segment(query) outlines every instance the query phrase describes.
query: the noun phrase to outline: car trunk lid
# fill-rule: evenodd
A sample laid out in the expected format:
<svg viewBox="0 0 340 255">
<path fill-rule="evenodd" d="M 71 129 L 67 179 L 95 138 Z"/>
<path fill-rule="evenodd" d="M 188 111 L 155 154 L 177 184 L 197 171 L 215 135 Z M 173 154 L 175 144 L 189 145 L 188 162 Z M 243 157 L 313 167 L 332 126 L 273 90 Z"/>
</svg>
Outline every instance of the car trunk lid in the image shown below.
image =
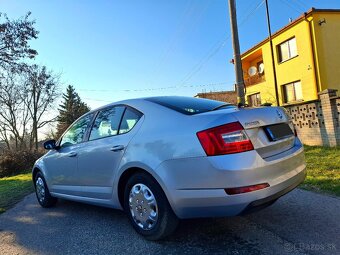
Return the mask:
<svg viewBox="0 0 340 255">
<path fill-rule="evenodd" d="M 237 111 L 233 112 L 234 117 L 239 121 L 244 128 L 255 149 L 262 158 L 270 160 L 270 157 L 288 150 L 293 147 L 295 138 L 293 128 L 289 118 L 282 107 L 260 107 L 258 108 L 241 108 Z M 285 135 L 279 135 L 281 129 L 284 129 Z M 272 136 L 278 136 L 274 140 Z"/>
</svg>

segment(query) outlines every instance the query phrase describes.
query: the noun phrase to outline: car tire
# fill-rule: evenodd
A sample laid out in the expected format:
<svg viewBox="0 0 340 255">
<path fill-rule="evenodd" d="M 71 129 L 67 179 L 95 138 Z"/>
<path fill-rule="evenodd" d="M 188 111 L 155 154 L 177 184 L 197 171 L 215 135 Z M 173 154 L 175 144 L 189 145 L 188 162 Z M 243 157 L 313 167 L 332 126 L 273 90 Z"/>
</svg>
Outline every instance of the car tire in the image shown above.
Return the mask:
<svg viewBox="0 0 340 255">
<path fill-rule="evenodd" d="M 177 227 L 179 221 L 172 209 L 162 189 L 155 179 L 148 174 L 144 173 L 135 173 L 126 183 L 124 195 L 124 208 L 136 232 L 143 236 L 148 240 L 156 241 L 164 238 L 174 232 Z"/>
<path fill-rule="evenodd" d="M 36 196 L 39 203 L 42 207 L 46 208 L 54 206 L 57 202 L 57 198 L 51 196 L 45 180 L 41 172 L 38 172 L 35 176 L 34 183 Z"/>
</svg>

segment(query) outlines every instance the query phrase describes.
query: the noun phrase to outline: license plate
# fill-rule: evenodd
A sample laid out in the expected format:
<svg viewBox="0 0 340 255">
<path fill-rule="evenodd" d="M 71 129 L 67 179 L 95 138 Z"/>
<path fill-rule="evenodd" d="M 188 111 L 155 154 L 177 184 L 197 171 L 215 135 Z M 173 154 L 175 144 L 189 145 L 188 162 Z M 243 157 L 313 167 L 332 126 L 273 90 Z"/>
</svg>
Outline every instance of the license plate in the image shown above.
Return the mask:
<svg viewBox="0 0 340 255">
<path fill-rule="evenodd" d="M 281 123 L 281 124 L 272 125 L 268 126 L 265 127 L 264 130 L 270 141 L 276 141 L 282 139 L 287 138 L 294 135 L 293 131 L 292 130 L 289 125 L 285 123 Z"/>
</svg>

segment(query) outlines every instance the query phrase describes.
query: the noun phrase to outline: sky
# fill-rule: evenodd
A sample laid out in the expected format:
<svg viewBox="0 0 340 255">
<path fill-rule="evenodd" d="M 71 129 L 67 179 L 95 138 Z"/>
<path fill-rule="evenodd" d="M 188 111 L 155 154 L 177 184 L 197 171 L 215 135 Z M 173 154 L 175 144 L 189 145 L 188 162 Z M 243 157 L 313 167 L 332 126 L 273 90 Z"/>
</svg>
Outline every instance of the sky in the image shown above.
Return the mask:
<svg viewBox="0 0 340 255">
<path fill-rule="evenodd" d="M 39 32 L 39 38 L 30 43 L 39 54 L 34 61 L 38 64 L 45 65 L 56 73 L 61 73 L 62 91 L 69 84 L 73 85 L 82 98 L 92 109 L 108 103 L 131 98 L 164 95 L 174 95 L 193 96 L 200 92 L 232 90 L 235 78 L 234 67 L 230 62 L 233 57 L 233 53 L 230 35 L 228 0 L 113 0 L 109 1 L 99 0 L 0 0 L 0 12 L 6 13 L 10 19 L 16 19 L 25 15 L 28 11 L 32 12 L 31 18 L 36 20 L 36 27 Z M 245 51 L 268 36 L 264 0 L 236 0 L 241 52 Z M 289 23 L 289 18 L 295 19 L 312 7 L 319 8 L 340 8 L 340 0 L 268 0 L 273 33 Z"/>
</svg>

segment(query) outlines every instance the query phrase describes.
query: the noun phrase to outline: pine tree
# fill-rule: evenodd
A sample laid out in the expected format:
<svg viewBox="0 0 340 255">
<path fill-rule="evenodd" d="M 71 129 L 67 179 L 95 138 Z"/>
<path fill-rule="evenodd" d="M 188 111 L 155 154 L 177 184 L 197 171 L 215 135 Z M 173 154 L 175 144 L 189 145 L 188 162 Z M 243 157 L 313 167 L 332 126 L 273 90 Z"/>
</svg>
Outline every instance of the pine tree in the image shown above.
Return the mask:
<svg viewBox="0 0 340 255">
<path fill-rule="evenodd" d="M 70 125 L 78 118 L 90 110 L 90 109 L 87 104 L 83 102 L 78 94 L 72 85 L 69 85 L 67 88 L 66 93 L 63 94 L 63 101 L 59 106 L 58 110 L 59 110 L 58 122 L 57 131 L 57 137 L 60 137 L 62 134 L 68 127 Z"/>
</svg>

